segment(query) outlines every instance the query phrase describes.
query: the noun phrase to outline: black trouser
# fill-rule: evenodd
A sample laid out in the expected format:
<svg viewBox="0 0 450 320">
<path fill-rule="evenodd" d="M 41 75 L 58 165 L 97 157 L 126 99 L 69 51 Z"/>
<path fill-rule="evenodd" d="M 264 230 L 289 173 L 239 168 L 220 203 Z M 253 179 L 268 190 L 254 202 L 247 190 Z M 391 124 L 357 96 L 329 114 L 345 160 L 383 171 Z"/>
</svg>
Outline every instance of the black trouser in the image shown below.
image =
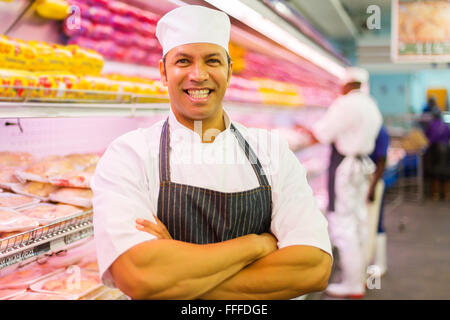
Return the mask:
<svg viewBox="0 0 450 320">
<path fill-rule="evenodd" d="M 331 144 L 332 149 L 330 157 L 330 161 L 328 171 L 328 211 L 330 212 L 334 212 L 335 210 L 335 176 L 337 168 L 340 164 L 344 158 L 344 156 L 338 152 L 335 146 L 335 144 Z"/>
</svg>

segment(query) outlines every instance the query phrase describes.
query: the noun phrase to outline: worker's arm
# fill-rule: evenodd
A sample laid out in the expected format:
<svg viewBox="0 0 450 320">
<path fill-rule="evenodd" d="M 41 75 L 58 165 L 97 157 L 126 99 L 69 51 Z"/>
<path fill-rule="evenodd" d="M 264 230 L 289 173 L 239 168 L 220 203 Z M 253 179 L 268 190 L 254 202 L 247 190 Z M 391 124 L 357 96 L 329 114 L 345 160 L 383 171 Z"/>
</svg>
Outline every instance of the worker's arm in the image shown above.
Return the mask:
<svg viewBox="0 0 450 320">
<path fill-rule="evenodd" d="M 300 296 L 307 293 L 324 290 L 327 286 L 329 277 L 331 272 L 332 260 L 331 256 L 323 251 L 315 247 L 295 245 L 280 249 L 256 261 L 232 277 L 226 280 L 218 286 L 200 297 L 200 299 L 264 299 L 268 300 L 281 299 L 289 299 Z"/>
<path fill-rule="evenodd" d="M 330 255 L 323 251 L 315 247 L 310 246 L 294 245 L 277 250 L 251 264 L 223 282 L 214 287 L 209 291 L 199 297 L 199 299 L 285 299 L 297 297 L 304 294 L 315 291 L 320 291 L 326 288 L 331 271 L 332 259 Z M 160 239 L 170 239 L 170 235 L 162 222 L 156 218 L 156 223 L 144 220 L 137 221 L 139 230 L 147 232 L 156 236 Z"/>
<path fill-rule="evenodd" d="M 373 202 L 375 198 L 375 191 L 376 185 L 378 182 L 382 177 L 385 169 L 386 163 L 386 157 L 378 157 L 376 163 L 376 169 L 371 181 L 368 194 L 367 199 L 369 202 Z"/>
<path fill-rule="evenodd" d="M 161 239 L 144 242 L 131 248 L 116 259 L 110 267 L 111 273 L 118 288 L 134 299 L 195 299 L 199 297 L 238 272 L 243 268 L 254 261 L 276 250 L 276 239 L 270 234 L 259 235 L 251 234 L 245 236 L 218 243 L 202 245 L 188 243 L 170 239 Z"/>
</svg>

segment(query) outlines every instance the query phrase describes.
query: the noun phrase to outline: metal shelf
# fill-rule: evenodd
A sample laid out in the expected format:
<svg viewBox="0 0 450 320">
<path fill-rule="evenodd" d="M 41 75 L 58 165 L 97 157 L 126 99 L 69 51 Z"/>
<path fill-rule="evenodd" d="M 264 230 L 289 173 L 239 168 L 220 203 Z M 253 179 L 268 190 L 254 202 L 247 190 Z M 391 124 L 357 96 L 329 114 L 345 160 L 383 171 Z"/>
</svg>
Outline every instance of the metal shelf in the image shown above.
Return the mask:
<svg viewBox="0 0 450 320">
<path fill-rule="evenodd" d="M 0 102 L 0 118 L 32 118 L 81 117 L 130 117 L 147 116 L 162 113 L 167 113 L 170 106 L 166 103 L 127 104 L 85 103 L 53 103 L 31 102 Z"/>
<path fill-rule="evenodd" d="M 161 111 L 167 111 L 169 98 L 167 94 L 137 94 L 129 92 L 121 92 L 90 90 L 66 89 L 63 84 L 60 88 L 52 88 L 13 86 L 0 86 L 0 92 L 5 96 L 0 96 L 0 118 L 43 118 L 66 117 L 99 117 L 112 116 L 129 117 L 152 115 Z"/>
<path fill-rule="evenodd" d="M 170 109 L 169 96 L 163 93 L 139 94 L 128 92 L 122 92 L 91 90 L 67 89 L 63 85 L 59 88 L 51 88 L 16 86 L 0 86 L 0 93 L 5 96 L 0 96 L 0 118 L 48 118 L 65 117 L 128 117 L 149 116 L 166 112 Z M 257 112 L 270 112 L 274 113 L 304 110 L 311 108 L 316 110 L 317 106 L 273 105 L 225 100 L 223 105 L 231 110 L 249 114 Z"/>
<path fill-rule="evenodd" d="M 36 228 L 32 230 L 11 236 L 0 240 L 0 270 L 41 255 L 50 251 L 58 250 L 70 244 L 85 238 L 89 236 L 93 235 L 93 210 L 88 210 L 76 215 L 63 219 L 58 220 L 50 224 Z"/>
<path fill-rule="evenodd" d="M 224 100 L 223 104 L 226 109 L 231 109 L 246 112 L 253 112 L 270 111 L 279 112 L 281 111 L 298 110 L 303 108 L 303 106 L 275 105 L 263 104 L 254 103 L 230 101 Z"/>
<path fill-rule="evenodd" d="M 170 103 L 91 103 L 29 102 L 0 102 L 0 118 L 6 119 L 15 118 L 64 118 L 97 117 L 137 117 L 148 116 L 167 113 L 170 107 Z M 272 112 L 274 113 L 304 110 L 310 107 L 293 107 L 278 105 L 262 105 L 246 103 L 229 102 L 225 100 L 224 105 L 227 110 L 250 114 L 258 112 Z"/>
</svg>

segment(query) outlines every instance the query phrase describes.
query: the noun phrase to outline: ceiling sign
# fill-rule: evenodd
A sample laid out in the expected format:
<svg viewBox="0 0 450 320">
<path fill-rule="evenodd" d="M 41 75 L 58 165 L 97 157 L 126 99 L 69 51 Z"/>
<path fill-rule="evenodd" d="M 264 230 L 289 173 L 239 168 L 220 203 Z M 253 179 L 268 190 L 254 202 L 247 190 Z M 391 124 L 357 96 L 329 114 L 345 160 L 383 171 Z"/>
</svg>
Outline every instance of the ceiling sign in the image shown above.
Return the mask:
<svg viewBox="0 0 450 320">
<path fill-rule="evenodd" d="M 391 56 L 393 62 L 450 62 L 450 1 L 446 0 L 392 0 Z"/>
</svg>

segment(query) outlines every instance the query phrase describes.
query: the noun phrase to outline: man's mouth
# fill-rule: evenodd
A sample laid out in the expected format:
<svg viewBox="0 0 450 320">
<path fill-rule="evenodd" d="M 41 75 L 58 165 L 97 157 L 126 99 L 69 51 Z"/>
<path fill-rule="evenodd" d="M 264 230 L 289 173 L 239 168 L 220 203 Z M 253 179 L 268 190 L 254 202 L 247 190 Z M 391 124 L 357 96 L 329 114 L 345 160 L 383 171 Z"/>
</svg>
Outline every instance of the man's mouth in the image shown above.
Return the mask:
<svg viewBox="0 0 450 320">
<path fill-rule="evenodd" d="M 202 100 L 207 99 L 210 94 L 213 90 L 209 89 L 185 89 L 187 90 L 183 90 L 188 96 L 195 100 Z"/>
</svg>

